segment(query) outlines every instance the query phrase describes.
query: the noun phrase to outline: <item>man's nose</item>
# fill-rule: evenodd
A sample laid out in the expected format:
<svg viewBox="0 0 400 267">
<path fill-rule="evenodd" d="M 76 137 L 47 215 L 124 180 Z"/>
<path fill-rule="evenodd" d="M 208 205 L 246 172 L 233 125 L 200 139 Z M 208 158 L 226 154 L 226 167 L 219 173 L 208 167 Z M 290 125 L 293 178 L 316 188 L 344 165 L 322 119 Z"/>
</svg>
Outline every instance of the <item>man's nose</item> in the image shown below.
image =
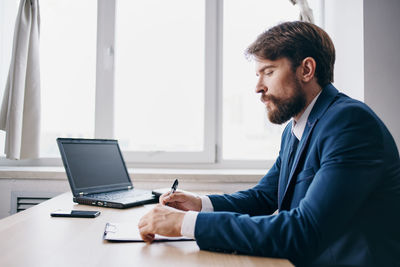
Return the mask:
<svg viewBox="0 0 400 267">
<path fill-rule="evenodd" d="M 255 89 L 256 93 L 258 93 L 267 92 L 268 90 L 267 86 L 263 83 L 262 79 L 259 79 L 259 80 L 256 86 L 256 91 Z"/>
</svg>

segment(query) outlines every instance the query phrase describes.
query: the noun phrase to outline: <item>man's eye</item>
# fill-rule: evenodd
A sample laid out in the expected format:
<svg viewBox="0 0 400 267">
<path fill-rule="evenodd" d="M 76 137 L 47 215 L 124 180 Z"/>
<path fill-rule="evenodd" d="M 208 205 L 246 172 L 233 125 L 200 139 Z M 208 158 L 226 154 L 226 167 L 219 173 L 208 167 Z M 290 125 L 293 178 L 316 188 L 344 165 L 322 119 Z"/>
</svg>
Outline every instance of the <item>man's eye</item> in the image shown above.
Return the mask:
<svg viewBox="0 0 400 267">
<path fill-rule="evenodd" d="M 271 76 L 273 73 L 273 71 L 268 71 L 270 72 L 266 72 L 265 75 L 267 76 Z"/>
</svg>

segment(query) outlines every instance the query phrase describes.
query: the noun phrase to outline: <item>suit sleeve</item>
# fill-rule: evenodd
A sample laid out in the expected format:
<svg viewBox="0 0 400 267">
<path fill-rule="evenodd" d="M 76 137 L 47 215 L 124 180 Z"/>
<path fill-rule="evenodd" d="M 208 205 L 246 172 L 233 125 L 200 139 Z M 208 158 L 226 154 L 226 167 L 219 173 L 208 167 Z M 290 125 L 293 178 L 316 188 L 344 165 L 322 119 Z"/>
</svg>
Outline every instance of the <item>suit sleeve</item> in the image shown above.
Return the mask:
<svg viewBox="0 0 400 267">
<path fill-rule="evenodd" d="M 364 108 L 353 108 L 340 109 L 324 121 L 325 128 L 319 130 L 316 145 L 316 152 L 319 156 L 320 165 L 305 196 L 300 202 L 299 206 L 289 211 L 283 211 L 276 215 L 262 216 L 251 216 L 232 212 L 200 213 L 197 218 L 195 229 L 195 235 L 197 243 L 201 249 L 241 253 L 245 254 L 272 257 L 286 258 L 297 264 L 305 259 L 311 259 L 330 244 L 362 208 L 365 201 L 377 185 L 378 181 L 382 174 L 383 158 L 383 143 L 380 125 L 375 117 Z M 241 207 L 240 211 L 251 209 L 252 207 L 245 208 Z M 258 202 L 254 200 L 254 205 L 259 209 Z"/>
<path fill-rule="evenodd" d="M 241 191 L 232 194 L 216 195 L 208 195 L 211 201 L 215 211 L 227 211 L 253 215 L 270 214 L 274 212 L 277 208 L 277 192 L 281 161 L 280 157 L 278 157 L 275 163 L 265 176 L 261 179 L 257 185 L 249 190 Z"/>
<path fill-rule="evenodd" d="M 281 167 L 281 157 L 280 152 L 278 157 L 271 169 L 268 172 L 259 182 L 256 186 L 248 190 L 240 191 L 232 194 L 214 195 L 208 195 L 211 201 L 214 209 L 214 211 L 225 211 L 243 214 L 248 214 L 252 216 L 259 215 L 266 215 L 271 214 L 277 210 L 278 206 L 278 192 L 279 178 Z M 289 134 L 291 127 L 291 122 L 286 127 L 282 135 L 282 140 Z M 281 143 L 281 150 L 282 152 L 283 141 Z"/>
</svg>

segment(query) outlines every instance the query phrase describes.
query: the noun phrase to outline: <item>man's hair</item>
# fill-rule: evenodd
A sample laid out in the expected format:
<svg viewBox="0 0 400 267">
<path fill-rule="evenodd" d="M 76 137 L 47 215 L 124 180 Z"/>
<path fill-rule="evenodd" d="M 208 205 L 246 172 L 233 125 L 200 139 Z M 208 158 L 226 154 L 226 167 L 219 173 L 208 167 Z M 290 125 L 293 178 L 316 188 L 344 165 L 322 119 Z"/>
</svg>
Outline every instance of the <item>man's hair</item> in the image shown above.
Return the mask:
<svg viewBox="0 0 400 267">
<path fill-rule="evenodd" d="M 294 71 L 306 57 L 312 57 L 316 62 L 316 68 L 315 75 L 320 86 L 323 87 L 329 83 L 333 82 L 333 74 L 335 58 L 335 49 L 332 41 L 326 32 L 319 27 L 310 23 L 298 21 L 292 22 L 285 22 L 271 28 L 263 33 L 246 49 L 246 56 L 254 56 L 261 59 L 276 60 L 282 58 L 286 58 L 290 60 Z"/>
</svg>

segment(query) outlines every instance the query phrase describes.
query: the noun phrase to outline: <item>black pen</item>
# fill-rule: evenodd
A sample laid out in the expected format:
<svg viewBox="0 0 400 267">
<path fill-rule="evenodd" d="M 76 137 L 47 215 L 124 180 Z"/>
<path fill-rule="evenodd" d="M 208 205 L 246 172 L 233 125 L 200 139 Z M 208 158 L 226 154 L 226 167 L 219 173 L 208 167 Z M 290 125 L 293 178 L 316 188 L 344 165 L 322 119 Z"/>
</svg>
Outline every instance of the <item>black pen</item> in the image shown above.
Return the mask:
<svg viewBox="0 0 400 267">
<path fill-rule="evenodd" d="M 169 193 L 169 195 L 173 194 L 176 190 L 179 182 L 178 183 L 178 179 L 175 179 L 174 183 L 173 184 Z"/>
</svg>

